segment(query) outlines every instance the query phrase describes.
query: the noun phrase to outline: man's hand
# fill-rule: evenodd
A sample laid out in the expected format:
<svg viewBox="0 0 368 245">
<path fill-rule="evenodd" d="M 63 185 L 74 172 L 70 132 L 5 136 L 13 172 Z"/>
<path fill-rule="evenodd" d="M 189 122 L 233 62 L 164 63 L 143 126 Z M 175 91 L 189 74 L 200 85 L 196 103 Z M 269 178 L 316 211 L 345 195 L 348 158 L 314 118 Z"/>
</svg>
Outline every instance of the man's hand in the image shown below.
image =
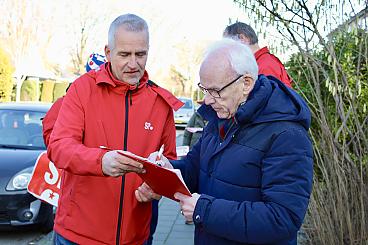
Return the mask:
<svg viewBox="0 0 368 245">
<path fill-rule="evenodd" d="M 195 193 L 192 194 L 192 197 L 191 197 L 178 192 L 174 194 L 174 197 L 180 201 L 181 211 L 183 216 L 185 217 L 186 221 L 192 222 L 193 220 L 193 215 L 196 204 L 200 196 L 199 194 Z"/>
<path fill-rule="evenodd" d="M 106 152 L 102 158 L 102 170 L 104 174 L 109 176 L 116 177 L 121 176 L 127 173 L 132 172 L 140 173 L 144 173 L 145 171 L 142 164 L 120 154 L 115 150 L 114 151 L 110 151 Z"/>
<path fill-rule="evenodd" d="M 154 200 L 152 199 L 160 200 L 161 198 L 161 196 L 153 192 L 153 190 L 144 182 L 135 192 L 136 199 L 140 202 L 148 202 Z"/>
<path fill-rule="evenodd" d="M 173 169 L 173 167 L 170 162 L 165 156 L 161 155 L 160 159 L 159 160 L 155 160 L 158 158 L 158 151 L 151 153 L 148 157 L 149 161 L 154 162 L 157 164 L 158 164 L 163 167 L 169 169 Z"/>
</svg>

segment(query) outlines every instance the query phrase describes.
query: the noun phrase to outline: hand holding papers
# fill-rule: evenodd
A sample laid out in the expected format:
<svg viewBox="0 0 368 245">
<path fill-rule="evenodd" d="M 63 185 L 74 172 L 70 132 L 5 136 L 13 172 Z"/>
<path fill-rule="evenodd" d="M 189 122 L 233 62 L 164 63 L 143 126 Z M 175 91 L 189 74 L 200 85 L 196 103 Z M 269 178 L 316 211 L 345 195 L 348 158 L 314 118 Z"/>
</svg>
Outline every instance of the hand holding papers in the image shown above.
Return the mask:
<svg viewBox="0 0 368 245">
<path fill-rule="evenodd" d="M 138 174 L 152 189 L 156 193 L 163 196 L 167 197 L 173 200 L 178 201 L 174 196 L 175 192 L 179 192 L 186 195 L 191 196 L 191 194 L 185 184 L 181 175 L 180 170 L 174 169 L 167 169 L 157 165 L 153 162 L 146 158 L 141 157 L 129 152 L 125 151 L 118 151 L 118 153 L 122 155 L 130 158 L 143 164 L 144 168 L 147 171 L 143 174 Z"/>
<path fill-rule="evenodd" d="M 108 149 L 108 150 L 102 157 L 102 162 L 101 160 L 102 167 L 102 171 L 105 175 L 114 177 L 118 177 L 126 174 L 132 172 L 140 173 L 144 173 L 145 172 L 143 164 L 132 159 L 128 157 L 126 157 L 121 154 L 119 154 L 119 150 L 112 150 Z"/>
<path fill-rule="evenodd" d="M 155 193 L 154 192 L 149 186 L 146 182 L 142 182 L 144 183 L 135 190 L 135 195 L 138 202 L 149 202 L 153 200 L 160 200 L 162 196 Z"/>
</svg>

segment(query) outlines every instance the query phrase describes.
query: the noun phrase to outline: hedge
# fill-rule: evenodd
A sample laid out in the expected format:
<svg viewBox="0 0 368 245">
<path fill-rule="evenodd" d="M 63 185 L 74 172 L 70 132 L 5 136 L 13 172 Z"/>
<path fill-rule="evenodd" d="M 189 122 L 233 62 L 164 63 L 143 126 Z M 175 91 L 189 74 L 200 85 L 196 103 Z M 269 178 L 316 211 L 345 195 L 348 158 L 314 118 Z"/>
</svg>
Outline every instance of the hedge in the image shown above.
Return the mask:
<svg viewBox="0 0 368 245">
<path fill-rule="evenodd" d="M 56 101 L 56 100 L 64 95 L 65 95 L 66 91 L 67 87 L 68 89 L 69 83 L 67 82 L 58 82 L 60 83 L 55 83 L 54 89 L 53 92 L 53 102 Z"/>
<path fill-rule="evenodd" d="M 20 100 L 23 101 L 38 101 L 36 88 L 37 86 L 36 81 L 34 80 L 28 80 L 28 79 L 24 81 L 21 88 L 20 96 Z"/>
<path fill-rule="evenodd" d="M 11 95 L 13 86 L 12 74 L 14 70 L 14 69 L 11 65 L 9 57 L 0 47 L 0 102 L 4 102 L 12 100 L 11 99 Z"/>
<path fill-rule="evenodd" d="M 53 102 L 53 91 L 55 86 L 55 82 L 51 80 L 44 80 L 42 84 L 42 89 L 40 101 L 45 102 Z"/>
</svg>

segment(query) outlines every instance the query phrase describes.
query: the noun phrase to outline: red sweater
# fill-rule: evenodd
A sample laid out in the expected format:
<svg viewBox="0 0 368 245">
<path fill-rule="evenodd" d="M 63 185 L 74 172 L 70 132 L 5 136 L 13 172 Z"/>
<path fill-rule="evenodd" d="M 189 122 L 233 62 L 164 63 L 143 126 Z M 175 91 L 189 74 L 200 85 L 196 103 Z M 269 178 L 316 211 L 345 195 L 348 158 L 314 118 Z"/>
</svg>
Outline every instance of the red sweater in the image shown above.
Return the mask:
<svg viewBox="0 0 368 245">
<path fill-rule="evenodd" d="M 259 74 L 270 75 L 274 76 L 275 77 L 281 81 L 286 85 L 291 88 L 292 81 L 287 73 L 287 72 L 284 66 L 278 58 L 274 55 L 270 53 L 268 48 L 267 47 L 263 47 L 263 48 L 259 50 L 254 54 L 258 65 L 259 67 Z"/>
<path fill-rule="evenodd" d="M 147 157 L 149 153 L 158 150 L 161 145 L 165 144 L 165 155 L 169 158 L 176 158 L 176 149 L 175 142 L 176 134 L 172 110 L 181 107 L 182 103 L 167 91 L 149 82 L 147 73 L 142 77 L 139 88 L 113 79 L 108 63 L 100 70 L 87 73 L 78 78 L 71 86 L 63 100 L 61 108 L 49 140 L 48 155 L 58 168 L 63 169 L 61 193 L 55 221 L 55 230 L 65 238 L 79 244 L 115 244 L 117 230 L 120 229 L 120 244 L 141 244 L 148 238 L 151 213 L 151 203 L 140 203 L 136 200 L 134 192 L 143 182 L 141 178 L 134 173 L 125 174 L 125 178 L 105 177 L 102 172 L 101 160 L 105 151 L 98 147 L 102 145 L 115 149 L 125 149 L 136 154 Z M 122 210 L 122 221 L 118 225 L 118 217 L 121 193 L 123 194 Z M 57 108 L 47 113 L 58 114 Z"/>
</svg>

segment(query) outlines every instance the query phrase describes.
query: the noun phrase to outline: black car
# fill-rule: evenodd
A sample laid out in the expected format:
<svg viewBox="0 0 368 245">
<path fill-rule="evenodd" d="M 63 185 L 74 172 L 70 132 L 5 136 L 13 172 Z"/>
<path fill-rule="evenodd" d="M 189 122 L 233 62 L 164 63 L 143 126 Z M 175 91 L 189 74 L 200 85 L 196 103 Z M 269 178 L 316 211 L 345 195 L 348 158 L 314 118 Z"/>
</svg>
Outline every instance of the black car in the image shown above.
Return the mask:
<svg viewBox="0 0 368 245">
<path fill-rule="evenodd" d="M 32 225 L 38 225 L 44 233 L 52 230 L 54 219 L 53 206 L 39 200 L 27 192 L 27 185 L 30 179 L 35 162 L 39 154 L 46 150 L 42 135 L 42 119 L 52 104 L 14 103 L 0 103 L 0 230 L 17 228 Z"/>
</svg>

